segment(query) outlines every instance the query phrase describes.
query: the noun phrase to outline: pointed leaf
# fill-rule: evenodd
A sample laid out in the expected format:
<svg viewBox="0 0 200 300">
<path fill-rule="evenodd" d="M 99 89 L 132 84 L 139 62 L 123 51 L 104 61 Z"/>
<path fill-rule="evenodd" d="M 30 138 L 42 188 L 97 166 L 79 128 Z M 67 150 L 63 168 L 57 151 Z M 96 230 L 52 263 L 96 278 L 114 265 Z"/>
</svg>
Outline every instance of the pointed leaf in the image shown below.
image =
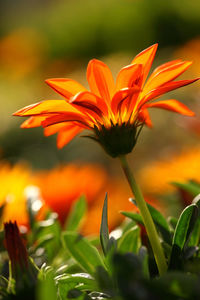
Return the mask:
<svg viewBox="0 0 200 300">
<path fill-rule="evenodd" d="M 106 255 L 108 246 L 109 238 L 108 222 L 107 211 L 107 192 L 106 194 L 103 207 L 102 214 L 101 224 L 100 231 L 100 238 L 101 244 L 104 254 L 105 255 Z"/>
</svg>

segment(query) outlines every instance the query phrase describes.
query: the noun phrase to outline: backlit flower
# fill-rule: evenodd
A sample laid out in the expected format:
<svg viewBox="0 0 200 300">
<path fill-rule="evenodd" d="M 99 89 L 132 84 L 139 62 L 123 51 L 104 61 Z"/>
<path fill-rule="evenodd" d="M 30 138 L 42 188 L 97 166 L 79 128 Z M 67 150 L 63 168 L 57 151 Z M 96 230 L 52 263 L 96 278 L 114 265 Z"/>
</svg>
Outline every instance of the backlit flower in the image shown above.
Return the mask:
<svg viewBox="0 0 200 300">
<path fill-rule="evenodd" d="M 98 60 L 94 59 L 89 62 L 87 70 L 87 78 L 90 88 L 90 92 L 76 81 L 69 79 L 50 79 L 46 81 L 48 85 L 65 98 L 64 100 L 48 100 L 28 106 L 16 112 L 14 115 L 18 116 L 31 117 L 23 123 L 21 127 L 26 128 L 42 126 L 45 128 L 45 135 L 47 136 L 58 132 L 57 146 L 60 148 L 66 144 L 74 137 L 85 129 L 92 130 L 93 133 L 91 137 L 100 143 L 108 154 L 114 157 L 131 152 L 137 140 L 139 129 L 144 124 L 151 127 L 151 120 L 149 116 L 148 108 L 158 107 L 193 117 L 194 113 L 183 104 L 174 99 L 154 101 L 164 94 L 178 88 L 190 84 L 198 79 L 173 81 L 180 75 L 191 65 L 191 61 L 185 61 L 175 60 L 164 64 L 155 69 L 147 80 L 147 77 L 153 61 L 157 47 L 157 43 L 137 55 L 133 60 L 130 65 L 124 67 L 119 72 L 115 83 L 110 70 L 107 65 Z"/>
</svg>

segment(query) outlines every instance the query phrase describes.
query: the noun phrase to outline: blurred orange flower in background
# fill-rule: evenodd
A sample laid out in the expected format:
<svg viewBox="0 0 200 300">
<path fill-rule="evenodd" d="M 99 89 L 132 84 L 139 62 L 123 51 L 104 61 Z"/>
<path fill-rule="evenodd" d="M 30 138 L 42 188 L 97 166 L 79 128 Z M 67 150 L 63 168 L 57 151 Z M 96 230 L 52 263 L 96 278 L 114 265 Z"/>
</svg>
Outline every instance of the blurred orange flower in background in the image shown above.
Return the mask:
<svg viewBox="0 0 200 300">
<path fill-rule="evenodd" d="M 0 193 L 0 206 L 4 205 L 2 218 L 1 223 L 12 221 L 16 220 L 19 225 L 27 226 L 28 222 L 28 216 L 27 212 L 26 201 L 25 190 L 28 185 L 30 185 L 33 180 L 31 171 L 26 165 L 22 164 L 17 164 L 13 166 L 5 162 L 0 162 L 0 180 L 1 184 Z"/>
<path fill-rule="evenodd" d="M 174 54 L 174 57 L 180 57 L 183 59 L 191 59 L 192 57 L 193 63 L 189 72 L 193 74 L 194 76 L 198 76 L 200 72 L 200 37 L 199 37 L 189 41 L 182 46 L 177 49 Z"/>
<path fill-rule="evenodd" d="M 175 181 L 182 182 L 186 182 L 189 180 L 194 180 L 200 183 L 200 144 L 199 146 L 183 150 L 182 152 L 168 157 L 166 159 L 158 160 L 154 162 L 150 163 L 145 167 L 140 170 L 137 175 L 138 180 L 140 183 L 144 193 L 149 194 L 157 195 L 166 194 L 174 191 L 175 187 L 169 183 Z"/>
<path fill-rule="evenodd" d="M 83 232 L 86 234 L 98 233 L 100 227 L 101 215 L 105 193 L 108 192 L 108 203 L 109 225 L 111 229 L 118 225 L 123 219 L 119 212 L 121 210 L 135 210 L 134 206 L 128 200 L 130 194 L 128 186 L 119 179 L 114 178 L 108 175 L 104 168 L 98 165 L 94 165 L 90 164 L 86 165 L 71 164 L 57 167 L 51 170 L 34 172 L 25 165 L 21 164 L 17 164 L 13 167 L 6 163 L 1 163 L 0 168 L 0 178 L 2 183 L 0 193 L 0 205 L 4 205 L 3 213 L 1 222 L 17 221 L 18 225 L 29 227 L 29 222 L 27 210 L 27 200 L 34 196 L 36 200 L 40 201 L 41 208 L 38 208 L 39 213 L 37 216 L 39 219 L 44 218 L 45 211 L 49 208 L 58 214 L 58 218 L 63 225 L 72 205 L 80 196 L 84 194 L 88 203 L 88 212 L 83 225 Z"/>
<path fill-rule="evenodd" d="M 82 85 L 75 81 L 70 79 L 52 79 L 46 80 L 47 84 L 57 92 L 63 96 L 66 100 L 48 100 L 25 107 L 13 114 L 16 116 L 31 117 L 22 124 L 21 128 L 28 128 L 41 126 L 45 127 L 45 135 L 50 135 L 58 132 L 57 146 L 61 148 L 77 135 L 85 129 L 92 130 L 93 134 L 92 137 L 102 145 L 108 154 L 114 157 L 131 152 L 136 142 L 138 134 L 137 129 L 145 124 L 151 127 L 151 120 L 148 111 L 149 108 L 160 108 L 172 111 L 189 116 L 194 116 L 193 112 L 183 104 L 174 99 L 152 102 L 152 100 L 158 99 L 161 95 L 196 81 L 198 79 L 173 81 L 180 75 L 188 69 L 191 64 L 190 61 L 175 60 L 164 64 L 155 69 L 149 78 L 147 79 L 157 48 L 157 43 L 138 54 L 132 61 L 130 65 L 126 66 L 119 71 L 115 84 L 112 74 L 108 66 L 98 60 L 94 59 L 89 62 L 87 70 L 87 79 L 90 87 L 90 91 L 86 90 Z"/>
<path fill-rule="evenodd" d="M 38 174 L 36 183 L 41 190 L 41 194 L 47 206 L 57 213 L 62 224 L 64 223 L 72 205 L 80 196 L 84 194 L 88 203 L 88 211 L 82 230 L 84 234 L 98 233 L 100 228 L 101 216 L 104 198 L 105 198 L 105 193 L 108 192 L 108 207 L 109 227 L 112 229 L 120 223 L 123 219 L 119 212 L 121 210 L 135 210 L 134 206 L 128 200 L 131 194 L 128 187 L 122 180 L 111 177 L 108 174 L 103 168 L 98 165 L 82 165 L 69 164 L 69 165 L 56 168 L 50 171 L 45 171 Z"/>
<path fill-rule="evenodd" d="M 26 75 L 34 71 L 41 64 L 44 59 L 44 53 L 46 45 L 43 37 L 41 39 L 39 32 L 35 32 L 34 30 L 26 28 L 22 28 L 14 31 L 4 37 L 0 41 L 0 56 L 1 72 L 3 71 L 4 76 L 13 79 L 20 79 Z"/>
</svg>

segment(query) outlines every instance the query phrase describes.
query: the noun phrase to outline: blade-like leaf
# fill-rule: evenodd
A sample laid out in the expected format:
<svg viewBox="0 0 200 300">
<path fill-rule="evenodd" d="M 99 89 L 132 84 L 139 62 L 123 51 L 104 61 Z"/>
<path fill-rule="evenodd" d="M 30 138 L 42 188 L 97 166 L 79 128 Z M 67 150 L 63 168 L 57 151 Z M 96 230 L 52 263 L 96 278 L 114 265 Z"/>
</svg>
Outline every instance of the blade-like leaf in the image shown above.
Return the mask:
<svg viewBox="0 0 200 300">
<path fill-rule="evenodd" d="M 101 224 L 100 231 L 100 238 L 101 244 L 104 254 L 105 255 L 106 255 L 108 247 L 109 237 L 108 223 L 107 210 L 107 192 L 106 194 L 103 207 L 102 214 Z"/>
<path fill-rule="evenodd" d="M 198 217 L 198 206 L 195 204 L 191 204 L 184 209 L 180 216 L 174 233 L 172 245 L 172 249 L 170 263 L 170 268 L 179 268 L 181 264 L 182 252 L 187 244 L 193 230 Z"/>
<path fill-rule="evenodd" d="M 144 225 L 141 215 L 140 215 L 137 213 L 127 212 L 121 211 L 121 214 L 129 218 L 137 223 L 140 223 L 138 224 Z"/>
<path fill-rule="evenodd" d="M 200 192 L 200 185 L 197 183 L 193 181 L 190 181 L 186 183 L 172 182 L 171 183 L 172 185 L 188 192 L 193 196 L 195 196 L 199 194 Z"/>
<path fill-rule="evenodd" d="M 87 208 L 87 203 L 85 197 L 86 196 L 81 196 L 79 200 L 75 202 L 70 211 L 70 213 L 67 219 L 67 221 L 65 227 L 68 231 L 74 231 L 78 230 L 81 224 L 81 222 L 86 212 Z"/>
<path fill-rule="evenodd" d="M 136 254 L 138 251 L 141 245 L 140 234 L 140 228 L 136 225 L 130 229 L 125 233 L 122 236 L 119 241 L 118 245 L 118 249 L 120 253 L 124 253 L 131 252 Z"/>
<path fill-rule="evenodd" d="M 84 270 L 90 274 L 94 274 L 97 266 L 100 266 L 105 267 L 105 266 L 101 257 L 99 253 L 95 247 L 85 238 L 82 237 L 82 236 L 75 232 L 64 232 L 62 236 L 62 240 L 64 245 L 72 256 L 76 261 Z"/>
</svg>

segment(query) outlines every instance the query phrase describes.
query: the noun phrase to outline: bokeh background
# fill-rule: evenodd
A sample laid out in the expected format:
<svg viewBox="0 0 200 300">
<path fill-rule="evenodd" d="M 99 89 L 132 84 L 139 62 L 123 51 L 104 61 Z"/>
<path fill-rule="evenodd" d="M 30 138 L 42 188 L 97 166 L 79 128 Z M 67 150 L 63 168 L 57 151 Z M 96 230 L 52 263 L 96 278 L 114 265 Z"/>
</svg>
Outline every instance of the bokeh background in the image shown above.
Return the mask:
<svg viewBox="0 0 200 300">
<path fill-rule="evenodd" d="M 56 136 L 45 138 L 41 128 L 23 130 L 19 128 L 22 119 L 12 116 L 13 112 L 24 106 L 46 99 L 59 99 L 59 96 L 44 83 L 45 78 L 70 77 L 80 82 L 87 87 L 85 74 L 88 61 L 93 58 L 101 59 L 108 64 L 115 76 L 121 67 L 128 64 L 136 54 L 154 43 L 160 43 L 153 66 L 175 59 L 193 60 L 194 63 L 184 75 L 186 79 L 198 77 L 200 73 L 200 2 L 195 0 L 170 0 L 166 1 L 154 0 L 31 0 L 0 1 L 0 109 L 1 115 L 0 138 L 0 156 L 2 163 L 10 164 L 8 169 L 22 162 L 34 172 L 49 170 L 63 164 L 76 163 L 86 164 L 91 163 L 99 164 L 104 168 L 109 180 L 112 180 L 112 176 L 121 178 L 122 174 L 120 167 L 116 160 L 109 158 L 98 145 L 86 138 L 77 138 L 61 150 L 56 149 Z M 200 86 L 198 82 L 190 86 L 173 92 L 173 97 L 183 102 L 196 112 L 196 117 L 192 121 L 188 118 L 165 111 L 155 110 L 150 112 L 154 126 L 153 130 L 144 128 L 137 145 L 130 157 L 132 168 L 138 172 L 138 179 L 147 194 L 157 191 L 156 183 L 169 182 L 171 174 L 181 180 L 186 178 L 200 180 L 200 175 L 197 167 L 200 145 Z M 182 176 L 183 161 L 185 170 L 191 170 L 191 159 L 193 163 L 192 174 Z M 159 165 L 158 171 L 152 168 L 164 160 L 166 165 Z M 12 179 L 7 179 L 8 185 L 12 186 Z M 76 180 L 75 172 L 72 180 Z M 168 94 L 164 99 L 171 98 Z"/>
</svg>

